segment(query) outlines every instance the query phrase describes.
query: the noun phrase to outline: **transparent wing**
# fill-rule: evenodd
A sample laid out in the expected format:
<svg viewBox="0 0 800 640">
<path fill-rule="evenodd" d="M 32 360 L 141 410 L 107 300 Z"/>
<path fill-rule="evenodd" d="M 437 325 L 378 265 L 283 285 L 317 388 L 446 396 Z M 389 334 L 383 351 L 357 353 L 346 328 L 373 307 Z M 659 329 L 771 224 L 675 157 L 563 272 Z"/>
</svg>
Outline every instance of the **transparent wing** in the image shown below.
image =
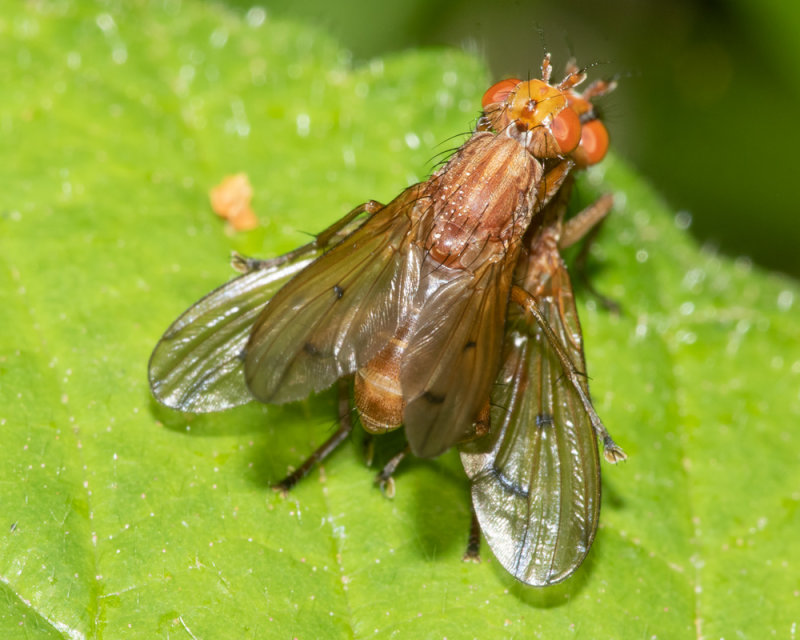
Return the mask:
<svg viewBox="0 0 800 640">
<path fill-rule="evenodd" d="M 512 575 L 529 585 L 544 586 L 564 580 L 579 566 L 587 554 L 596 532 L 600 502 L 600 478 L 599 459 L 595 433 L 574 389 L 563 375 L 561 364 L 536 323 L 530 324 L 518 314 L 510 323 L 504 350 L 504 361 L 492 397 L 491 432 L 484 438 L 461 446 L 462 463 L 472 482 L 473 503 L 481 528 L 495 556 Z M 536 292 L 541 310 L 576 366 L 584 368 L 581 333 L 568 273 L 554 245 L 547 260 L 551 266 L 527 277 L 526 289 Z"/>
<path fill-rule="evenodd" d="M 166 331 L 154 349 L 149 362 L 149 378 L 152 391 L 158 401 L 171 408 L 197 413 L 218 411 L 243 404 L 253 399 L 244 380 L 242 354 L 254 322 L 264 306 L 280 287 L 314 260 L 312 256 L 273 268 L 251 271 L 217 288 L 187 310 Z"/>
<path fill-rule="evenodd" d="M 412 451 L 419 457 L 434 457 L 457 443 L 473 436 L 476 415 L 485 405 L 491 391 L 500 359 L 511 274 L 513 263 L 500 261 L 488 265 L 479 275 L 465 274 L 442 286 L 423 305 L 415 331 L 411 336 L 401 370 L 401 385 L 407 401 L 404 417 L 406 434 Z"/>
<path fill-rule="evenodd" d="M 411 241 L 411 210 L 417 203 L 418 187 L 411 187 L 391 203 L 376 213 L 359 229 L 296 276 L 273 297 L 256 322 L 245 350 L 245 378 L 252 394 L 261 401 L 275 403 L 297 400 L 331 385 L 336 379 L 352 373 L 365 364 L 394 334 L 419 283 L 419 250 Z"/>
</svg>

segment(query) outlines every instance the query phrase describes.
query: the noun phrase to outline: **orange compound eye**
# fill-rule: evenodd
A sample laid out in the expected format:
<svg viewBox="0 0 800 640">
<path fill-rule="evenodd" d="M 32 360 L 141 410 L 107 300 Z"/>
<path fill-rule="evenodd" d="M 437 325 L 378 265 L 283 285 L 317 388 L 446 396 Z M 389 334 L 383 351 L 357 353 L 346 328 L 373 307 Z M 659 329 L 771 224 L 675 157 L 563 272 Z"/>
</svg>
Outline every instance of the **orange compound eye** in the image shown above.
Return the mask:
<svg viewBox="0 0 800 640">
<path fill-rule="evenodd" d="M 585 166 L 591 166 L 601 161 L 606 154 L 609 146 L 609 137 L 607 129 L 600 120 L 593 120 L 583 125 L 582 129 L 579 152 L 575 154 L 579 163 Z"/>
<path fill-rule="evenodd" d="M 562 153 L 568 153 L 574 150 L 578 145 L 581 140 L 581 131 L 582 129 L 579 117 L 575 111 L 570 107 L 566 107 L 559 112 L 553 120 L 551 128 L 552 133 L 561 150 Z"/>
<path fill-rule="evenodd" d="M 485 93 L 482 99 L 482 105 L 484 109 L 490 104 L 502 102 L 514 91 L 521 81 L 515 78 L 509 78 L 492 85 Z"/>
</svg>

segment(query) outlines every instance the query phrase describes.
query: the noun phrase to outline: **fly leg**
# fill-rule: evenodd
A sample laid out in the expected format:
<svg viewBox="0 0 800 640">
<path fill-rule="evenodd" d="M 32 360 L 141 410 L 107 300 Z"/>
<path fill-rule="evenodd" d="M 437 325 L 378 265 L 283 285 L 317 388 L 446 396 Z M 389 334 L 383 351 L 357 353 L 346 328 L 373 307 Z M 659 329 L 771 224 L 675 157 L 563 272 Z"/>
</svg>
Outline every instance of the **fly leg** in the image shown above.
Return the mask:
<svg viewBox="0 0 800 640">
<path fill-rule="evenodd" d="M 466 562 L 480 562 L 480 538 L 481 528 L 471 499 L 470 504 L 471 519 L 467 547 L 463 556 L 462 560 Z"/>
<path fill-rule="evenodd" d="M 374 442 L 375 442 L 373 434 L 365 432 L 363 443 L 363 452 L 365 463 L 367 467 L 371 467 L 374 459 L 374 455 L 375 449 Z"/>
<path fill-rule="evenodd" d="M 515 284 L 511 290 L 511 301 L 518 305 L 537 322 L 545 335 L 549 344 L 559 359 L 566 378 L 574 388 L 584 408 L 597 435 L 603 442 L 605 459 L 612 464 L 627 458 L 623 450 L 615 443 L 597 414 L 593 406 L 586 387 L 582 382 L 585 374 L 578 369 L 572 361 L 540 310 L 534 296 Z"/>
<path fill-rule="evenodd" d="M 308 457 L 297 469 L 288 475 L 282 480 L 271 487 L 285 496 L 303 477 L 310 472 L 313 467 L 327 458 L 347 437 L 353 429 L 353 423 L 350 410 L 350 398 L 348 381 L 339 379 L 339 399 L 338 406 L 340 426 L 334 434 Z"/>
<path fill-rule="evenodd" d="M 472 499 L 470 497 L 470 512 L 471 516 L 470 527 L 467 546 L 464 554 L 462 560 L 476 563 L 480 561 L 480 538 L 481 530 Z M 474 425 L 475 431 L 474 436 L 466 441 L 478 439 L 488 434 L 490 430 L 491 404 L 488 398 L 485 405 L 477 415 Z"/>
<path fill-rule="evenodd" d="M 563 224 L 559 244 L 559 249 L 564 249 L 572 246 L 585 237 L 595 228 L 607 217 L 613 205 L 613 197 L 609 194 L 605 194 Z"/>
<path fill-rule="evenodd" d="M 385 206 L 373 199 L 354 208 L 342 218 L 315 236 L 314 240 L 287 253 L 273 258 L 264 260 L 247 257 L 234 252 L 231 260 L 234 270 L 244 273 L 256 270 L 273 268 L 279 266 L 320 249 L 324 249 L 350 233 L 360 226 L 364 221 L 356 223 L 356 219 L 361 215 L 366 213 L 370 217 Z"/>
<path fill-rule="evenodd" d="M 395 494 L 395 484 L 393 476 L 400 463 L 410 452 L 410 446 L 406 444 L 405 448 L 390 459 L 383 468 L 375 477 L 375 482 L 380 488 L 383 493 L 389 498 L 393 498 Z M 477 415 L 474 425 L 475 433 L 467 440 L 473 440 L 481 437 L 485 435 L 489 432 L 490 408 L 490 404 L 488 400 L 484 407 Z M 371 434 L 367 435 L 371 438 Z"/>
<path fill-rule="evenodd" d="M 393 475 L 400 463 L 410 452 L 410 446 L 406 444 L 405 448 L 390 459 L 379 473 L 375 476 L 375 482 L 387 498 L 393 498 L 395 494 L 395 484 Z"/>
<path fill-rule="evenodd" d="M 609 194 L 605 194 L 568 221 L 564 223 L 559 243 L 559 248 L 563 249 L 573 245 L 580 241 L 584 240 L 575 262 L 576 272 L 581 282 L 588 292 L 597 299 L 604 308 L 614 313 L 619 313 L 620 307 L 618 303 L 598 292 L 593 285 L 587 273 L 587 264 L 590 250 L 603 225 L 613 205 L 613 197 Z"/>
</svg>

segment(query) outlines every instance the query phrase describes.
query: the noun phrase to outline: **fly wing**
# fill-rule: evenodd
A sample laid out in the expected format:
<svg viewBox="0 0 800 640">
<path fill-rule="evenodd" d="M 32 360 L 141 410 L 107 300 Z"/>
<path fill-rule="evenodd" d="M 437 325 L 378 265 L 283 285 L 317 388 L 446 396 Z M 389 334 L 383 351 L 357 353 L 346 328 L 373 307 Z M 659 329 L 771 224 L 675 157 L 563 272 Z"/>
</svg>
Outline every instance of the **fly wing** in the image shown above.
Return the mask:
<svg viewBox="0 0 800 640">
<path fill-rule="evenodd" d="M 245 377 L 252 395 L 263 402 L 278 403 L 296 400 L 328 387 L 338 378 L 352 373 L 365 364 L 393 336 L 419 282 L 419 250 L 411 241 L 413 209 L 418 203 L 418 187 L 411 187 L 391 203 L 376 213 L 358 230 L 297 275 L 272 298 L 256 322 L 245 350 Z"/>
<path fill-rule="evenodd" d="M 245 403 L 253 399 L 244 379 L 242 354 L 254 322 L 267 302 L 283 284 L 312 262 L 314 258 L 310 257 L 276 267 L 251 271 L 217 288 L 187 310 L 168 329 L 155 347 L 149 362 L 149 378 L 152 391 L 158 401 L 171 408 L 198 413 L 219 411 Z"/>
<path fill-rule="evenodd" d="M 461 445 L 462 463 L 472 482 L 473 504 L 482 530 L 495 556 L 512 575 L 529 585 L 544 586 L 564 580 L 579 566 L 587 554 L 596 532 L 600 502 L 600 475 L 598 449 L 594 430 L 574 389 L 564 376 L 560 362 L 535 321 L 527 322 L 518 314 L 509 324 L 504 353 L 504 360 L 492 399 L 491 431 L 485 438 Z M 568 274 L 554 246 L 548 259 L 552 267 L 530 277 L 525 284 L 529 290 L 542 292 L 537 297 L 541 311 L 575 365 L 584 368 L 581 332 Z"/>
<path fill-rule="evenodd" d="M 439 287 L 431 297 L 424 301 L 415 330 L 411 336 L 401 370 L 401 384 L 407 403 L 404 414 L 406 434 L 413 453 L 421 457 L 437 456 L 456 443 L 472 437 L 476 417 L 487 401 L 498 369 L 511 276 L 513 261 L 499 261 L 488 265 L 476 275 L 466 273 Z"/>
</svg>

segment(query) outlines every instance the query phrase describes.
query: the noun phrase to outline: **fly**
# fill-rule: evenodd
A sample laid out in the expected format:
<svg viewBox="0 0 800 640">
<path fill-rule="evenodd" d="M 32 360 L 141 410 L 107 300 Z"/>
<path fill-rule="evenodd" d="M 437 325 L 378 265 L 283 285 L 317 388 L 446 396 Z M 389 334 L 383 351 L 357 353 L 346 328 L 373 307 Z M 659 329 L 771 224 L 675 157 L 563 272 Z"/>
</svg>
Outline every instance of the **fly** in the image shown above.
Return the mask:
<svg viewBox="0 0 800 640">
<path fill-rule="evenodd" d="M 561 83 L 551 86 L 549 55 L 542 64 L 542 80 L 504 81 L 488 89 L 483 99 L 484 111 L 472 136 L 426 181 L 410 186 L 386 206 L 372 200 L 359 206 L 300 248 L 268 261 L 235 257 L 234 266 L 244 274 L 208 294 L 179 317 L 160 339 L 149 361 L 150 385 L 155 397 L 168 407 L 191 412 L 220 411 L 255 399 L 267 403 L 293 402 L 353 376 L 354 403 L 366 431 L 376 435 L 404 427 L 410 453 L 432 458 L 457 444 L 472 485 L 474 511 L 495 555 L 512 575 L 529 584 L 544 585 L 563 579 L 580 564 L 595 534 L 599 504 L 599 468 L 596 437 L 600 436 L 610 462 L 624 458 L 592 407 L 584 371 L 581 337 L 570 284 L 559 252 L 609 211 L 607 198 L 575 223 L 562 222 L 575 170 L 596 161 L 588 136 L 596 120 L 589 99 L 603 90 L 597 82 L 581 96 L 573 89 L 585 76 L 573 67 Z M 346 386 L 340 394 L 340 428 L 303 465 L 276 486 L 287 491 L 352 431 Z M 385 481 L 404 455 L 401 451 L 380 474 Z"/>
</svg>

